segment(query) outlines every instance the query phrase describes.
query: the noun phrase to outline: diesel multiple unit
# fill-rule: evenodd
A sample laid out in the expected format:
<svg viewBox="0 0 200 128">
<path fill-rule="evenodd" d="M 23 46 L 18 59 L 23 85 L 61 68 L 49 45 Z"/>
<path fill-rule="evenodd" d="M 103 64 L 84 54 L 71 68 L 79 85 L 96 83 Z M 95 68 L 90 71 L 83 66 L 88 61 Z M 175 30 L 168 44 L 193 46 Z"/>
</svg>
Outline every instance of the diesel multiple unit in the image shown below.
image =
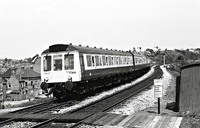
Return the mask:
<svg viewBox="0 0 200 128">
<path fill-rule="evenodd" d="M 41 65 L 41 77 L 43 82 L 40 87 L 44 90 L 50 89 L 54 96 L 58 98 L 62 98 L 66 96 L 79 94 L 91 91 L 98 88 L 110 85 L 112 83 L 118 83 L 133 78 L 137 75 L 149 69 L 150 65 L 150 60 L 145 56 L 140 54 L 136 54 L 131 52 L 127 52 L 97 48 L 86 47 L 80 46 L 60 44 L 49 46 L 49 48 L 42 53 L 41 58 L 42 58 Z"/>
</svg>

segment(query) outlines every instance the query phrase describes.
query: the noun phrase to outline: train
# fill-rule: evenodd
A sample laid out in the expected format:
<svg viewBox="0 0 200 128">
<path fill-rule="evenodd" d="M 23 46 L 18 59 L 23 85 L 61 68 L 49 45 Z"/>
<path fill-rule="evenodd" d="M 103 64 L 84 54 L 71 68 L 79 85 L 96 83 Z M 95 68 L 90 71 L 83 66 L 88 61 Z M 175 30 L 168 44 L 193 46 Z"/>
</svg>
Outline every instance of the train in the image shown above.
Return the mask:
<svg viewBox="0 0 200 128">
<path fill-rule="evenodd" d="M 41 78 L 42 82 L 41 85 L 41 89 L 45 91 L 47 95 L 51 94 L 55 97 L 59 99 L 66 97 L 75 96 L 79 94 L 83 94 L 85 93 L 94 91 L 95 89 L 102 88 L 109 86 L 112 84 L 122 83 L 125 81 L 130 80 L 135 78 L 139 75 L 143 74 L 150 69 L 150 60 L 147 56 L 129 51 L 125 51 L 99 48 L 86 46 L 67 44 L 55 44 L 50 46 L 42 52 L 41 57 Z"/>
</svg>

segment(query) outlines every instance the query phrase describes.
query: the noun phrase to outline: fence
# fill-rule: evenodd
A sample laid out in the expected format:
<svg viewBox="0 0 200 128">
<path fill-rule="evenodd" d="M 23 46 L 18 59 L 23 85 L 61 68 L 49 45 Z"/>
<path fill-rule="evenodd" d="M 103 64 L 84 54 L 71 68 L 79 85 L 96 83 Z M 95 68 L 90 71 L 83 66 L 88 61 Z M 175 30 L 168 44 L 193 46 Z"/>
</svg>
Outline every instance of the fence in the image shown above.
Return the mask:
<svg viewBox="0 0 200 128">
<path fill-rule="evenodd" d="M 190 64 L 192 65 L 188 65 L 181 68 L 180 77 L 180 82 L 178 79 L 177 83 L 176 94 L 177 92 L 176 99 L 176 105 L 178 106 L 179 110 L 179 111 L 184 112 L 189 111 L 190 113 L 199 112 L 200 112 L 200 64 Z"/>
</svg>

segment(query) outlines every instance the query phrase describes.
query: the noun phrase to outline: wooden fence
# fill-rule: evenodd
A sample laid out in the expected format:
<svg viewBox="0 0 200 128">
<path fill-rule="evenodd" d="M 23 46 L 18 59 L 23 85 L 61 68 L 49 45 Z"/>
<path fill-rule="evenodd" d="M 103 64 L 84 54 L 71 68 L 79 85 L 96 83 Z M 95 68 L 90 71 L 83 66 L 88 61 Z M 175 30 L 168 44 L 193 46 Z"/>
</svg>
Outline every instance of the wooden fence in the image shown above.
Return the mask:
<svg viewBox="0 0 200 128">
<path fill-rule="evenodd" d="M 190 64 L 192 65 L 188 65 L 181 68 L 180 77 L 180 81 L 176 83 L 181 85 L 177 85 L 177 89 L 176 93 L 178 93 L 176 96 L 176 100 L 179 110 L 179 111 L 184 112 L 189 111 L 190 113 L 199 112 L 200 112 L 200 64 Z"/>
</svg>

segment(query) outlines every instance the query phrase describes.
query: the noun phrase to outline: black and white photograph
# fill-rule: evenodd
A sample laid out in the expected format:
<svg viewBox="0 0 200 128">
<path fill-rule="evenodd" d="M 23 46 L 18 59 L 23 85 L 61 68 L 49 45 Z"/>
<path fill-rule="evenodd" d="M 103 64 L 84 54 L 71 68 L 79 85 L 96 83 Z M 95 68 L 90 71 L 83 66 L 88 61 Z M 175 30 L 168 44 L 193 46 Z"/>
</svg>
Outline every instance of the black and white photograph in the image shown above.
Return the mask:
<svg viewBox="0 0 200 128">
<path fill-rule="evenodd" d="M 5 128 L 200 128 L 200 12 L 200 0 L 56 0 L 0 0 L 0 127 Z"/>
</svg>

